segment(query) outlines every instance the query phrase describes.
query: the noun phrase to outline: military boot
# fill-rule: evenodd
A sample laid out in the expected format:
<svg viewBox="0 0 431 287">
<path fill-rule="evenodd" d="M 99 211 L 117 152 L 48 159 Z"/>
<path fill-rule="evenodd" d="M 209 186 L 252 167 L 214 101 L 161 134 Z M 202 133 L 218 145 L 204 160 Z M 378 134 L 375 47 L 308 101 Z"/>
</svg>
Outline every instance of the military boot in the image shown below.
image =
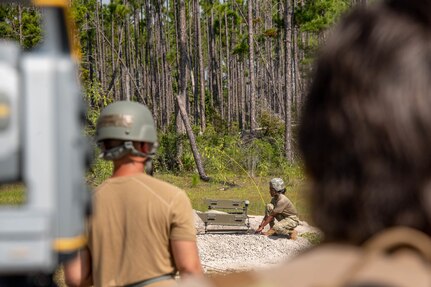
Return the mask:
<svg viewBox="0 0 431 287">
<path fill-rule="evenodd" d="M 276 235 L 276 234 L 275 230 L 271 228 L 272 229 L 270 229 L 266 232 L 262 233 L 266 236 L 269 236 Z"/>
<path fill-rule="evenodd" d="M 289 235 L 289 239 L 294 240 L 296 240 L 298 235 L 298 232 L 296 230 L 292 230 Z"/>
</svg>

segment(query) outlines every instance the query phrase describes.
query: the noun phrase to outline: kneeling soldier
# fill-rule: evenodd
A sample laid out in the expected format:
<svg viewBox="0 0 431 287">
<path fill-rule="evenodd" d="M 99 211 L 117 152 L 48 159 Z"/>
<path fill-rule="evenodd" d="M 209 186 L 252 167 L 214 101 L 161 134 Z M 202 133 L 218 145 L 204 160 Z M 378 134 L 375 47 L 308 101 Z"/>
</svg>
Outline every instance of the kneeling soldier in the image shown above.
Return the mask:
<svg viewBox="0 0 431 287">
<path fill-rule="evenodd" d="M 260 233 L 268 236 L 276 234 L 285 235 L 294 240 L 297 238 L 297 231 L 293 230 L 298 226 L 299 222 L 296 209 L 292 202 L 284 195 L 286 191 L 284 181 L 280 178 L 273 178 L 270 182 L 270 194 L 272 198 L 271 202 L 266 207 L 265 216 L 255 233 Z M 266 232 L 261 232 L 268 223 L 270 225 L 270 229 Z"/>
</svg>

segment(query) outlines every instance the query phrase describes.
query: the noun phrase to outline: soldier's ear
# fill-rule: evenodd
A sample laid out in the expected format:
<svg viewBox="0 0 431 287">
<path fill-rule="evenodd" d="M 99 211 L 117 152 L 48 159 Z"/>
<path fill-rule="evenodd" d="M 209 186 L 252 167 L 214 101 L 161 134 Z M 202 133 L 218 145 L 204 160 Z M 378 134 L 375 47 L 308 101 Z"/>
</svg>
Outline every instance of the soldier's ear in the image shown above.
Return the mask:
<svg viewBox="0 0 431 287">
<path fill-rule="evenodd" d="M 141 152 L 146 153 L 146 154 L 151 152 L 152 150 L 152 144 L 150 143 L 144 142 L 139 143 L 141 144 L 141 149 L 140 147 Z"/>
<path fill-rule="evenodd" d="M 136 150 L 140 152 L 144 152 L 144 154 L 146 150 L 145 143 L 146 142 L 133 142 L 133 146 Z"/>
</svg>

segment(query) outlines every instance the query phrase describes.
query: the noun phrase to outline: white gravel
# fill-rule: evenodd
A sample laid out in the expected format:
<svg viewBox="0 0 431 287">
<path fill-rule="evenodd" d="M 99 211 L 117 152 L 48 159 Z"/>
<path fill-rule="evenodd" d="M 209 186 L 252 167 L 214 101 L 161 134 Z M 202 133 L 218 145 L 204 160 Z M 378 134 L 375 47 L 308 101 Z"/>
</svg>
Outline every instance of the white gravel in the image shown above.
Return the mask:
<svg viewBox="0 0 431 287">
<path fill-rule="evenodd" d="M 297 240 L 290 240 L 285 237 L 257 235 L 253 234 L 262 220 L 263 216 L 250 216 L 250 229 L 248 234 L 217 234 L 209 233 L 205 234 L 204 229 L 204 224 L 200 218 L 196 214 L 195 218 L 196 228 L 198 233 L 197 238 L 197 242 L 201 261 L 205 272 L 228 272 L 250 270 L 258 268 L 263 268 L 288 260 L 302 251 L 312 246 L 308 240 L 300 235 L 306 233 L 317 233 L 321 234 L 318 229 L 309 225 L 303 221 L 296 229 L 299 235 Z"/>
</svg>

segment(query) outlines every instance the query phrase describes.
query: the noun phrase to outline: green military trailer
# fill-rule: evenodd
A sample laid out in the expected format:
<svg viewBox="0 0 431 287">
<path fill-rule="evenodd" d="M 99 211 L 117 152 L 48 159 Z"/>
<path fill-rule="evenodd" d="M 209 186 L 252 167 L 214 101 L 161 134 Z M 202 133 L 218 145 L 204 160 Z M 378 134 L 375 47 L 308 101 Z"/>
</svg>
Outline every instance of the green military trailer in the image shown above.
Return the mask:
<svg viewBox="0 0 431 287">
<path fill-rule="evenodd" d="M 198 215 L 202 220 L 205 226 L 205 233 L 248 233 L 250 228 L 249 218 L 247 213 L 249 204 L 249 200 L 228 200 L 224 199 L 220 200 L 216 199 L 205 199 L 205 203 L 208 208 L 207 212 L 198 213 Z"/>
</svg>

